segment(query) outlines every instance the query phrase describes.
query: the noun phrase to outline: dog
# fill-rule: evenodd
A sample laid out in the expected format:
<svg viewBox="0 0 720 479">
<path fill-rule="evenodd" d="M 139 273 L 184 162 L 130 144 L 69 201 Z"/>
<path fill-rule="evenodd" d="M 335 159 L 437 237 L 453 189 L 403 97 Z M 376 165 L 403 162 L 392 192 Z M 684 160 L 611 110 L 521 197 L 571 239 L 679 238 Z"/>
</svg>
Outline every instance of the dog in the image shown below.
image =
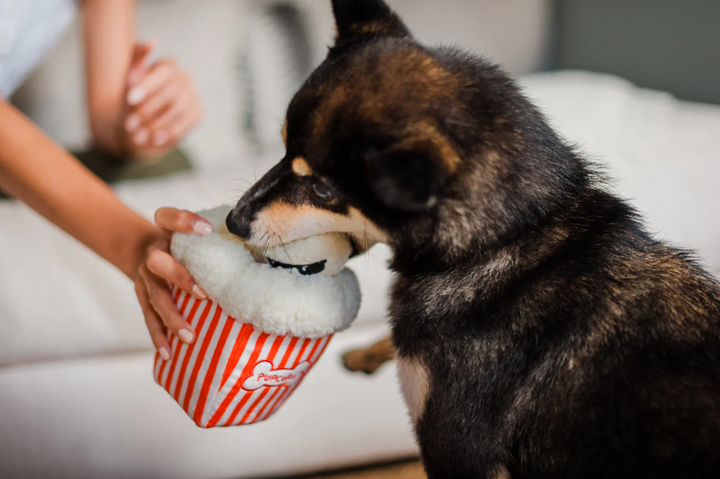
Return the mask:
<svg viewBox="0 0 720 479">
<path fill-rule="evenodd" d="M 291 99 L 283 132 L 287 155 L 246 193 L 227 217 L 228 230 L 255 245 L 270 246 L 325 232 L 346 232 L 360 254 L 379 241 L 390 245 L 394 275 L 389 315 L 400 383 L 415 429 L 424 466 L 429 478 L 719 478 L 720 466 L 720 287 L 685 251 L 671 247 L 647 234 L 635 210 L 610 193 L 592 164 L 559 137 L 506 73 L 485 60 L 451 48 L 428 48 L 416 42 L 402 20 L 382 0 L 332 0 L 337 36 L 326 58 Z"/>
</svg>

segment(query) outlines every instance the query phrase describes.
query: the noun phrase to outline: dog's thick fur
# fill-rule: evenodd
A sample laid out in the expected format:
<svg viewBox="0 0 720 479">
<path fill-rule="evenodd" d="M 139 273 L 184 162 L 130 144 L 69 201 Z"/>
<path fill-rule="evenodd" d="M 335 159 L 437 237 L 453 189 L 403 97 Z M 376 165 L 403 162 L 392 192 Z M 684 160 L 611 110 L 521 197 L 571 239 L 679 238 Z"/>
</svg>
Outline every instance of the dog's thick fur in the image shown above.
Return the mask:
<svg viewBox="0 0 720 479">
<path fill-rule="evenodd" d="M 685 253 L 650 237 L 629 205 L 605 191 L 586 161 L 554 133 L 540 113 L 496 65 L 452 49 L 429 49 L 415 42 L 403 23 L 381 0 L 333 0 L 338 36 L 326 59 L 290 102 L 285 129 L 287 156 L 245 194 L 227 220 L 229 230 L 262 247 L 328 231 L 348 232 L 361 252 L 379 240 L 393 249 L 392 269 L 396 272 L 390 314 L 402 385 L 415 425 L 425 467 L 430 478 L 720 478 L 720 291 L 716 282 Z"/>
</svg>

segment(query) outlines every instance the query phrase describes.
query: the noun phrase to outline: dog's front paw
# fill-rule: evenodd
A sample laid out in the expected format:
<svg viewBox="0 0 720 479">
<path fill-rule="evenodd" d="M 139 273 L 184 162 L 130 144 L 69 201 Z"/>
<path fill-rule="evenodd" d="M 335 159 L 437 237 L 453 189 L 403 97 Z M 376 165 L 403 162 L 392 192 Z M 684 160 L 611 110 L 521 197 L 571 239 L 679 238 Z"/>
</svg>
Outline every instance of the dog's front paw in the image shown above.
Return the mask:
<svg viewBox="0 0 720 479">
<path fill-rule="evenodd" d="M 367 349 L 359 349 L 350 351 L 343 355 L 343 363 L 346 369 L 355 372 L 364 372 L 367 374 L 372 374 L 382 365 L 384 361 L 379 361 L 377 355 L 373 354 L 368 347 Z"/>
<path fill-rule="evenodd" d="M 343 355 L 343 365 L 349 370 L 355 372 L 364 372 L 367 374 L 372 374 L 386 362 L 393 360 L 395 357 L 395 352 L 390 337 L 388 337 L 368 348 L 352 350 Z"/>
</svg>

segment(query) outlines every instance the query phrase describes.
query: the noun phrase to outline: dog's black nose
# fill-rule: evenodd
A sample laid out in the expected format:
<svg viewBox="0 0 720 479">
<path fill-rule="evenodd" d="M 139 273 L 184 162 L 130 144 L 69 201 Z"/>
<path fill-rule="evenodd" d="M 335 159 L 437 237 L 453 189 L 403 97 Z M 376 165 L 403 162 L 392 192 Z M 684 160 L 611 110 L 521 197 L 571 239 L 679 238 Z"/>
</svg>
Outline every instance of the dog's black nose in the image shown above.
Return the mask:
<svg viewBox="0 0 720 479">
<path fill-rule="evenodd" d="M 233 211 L 227 216 L 226 221 L 226 225 L 229 232 L 243 239 L 248 239 L 251 234 L 251 230 L 249 222 L 244 221 L 242 218 Z"/>
</svg>

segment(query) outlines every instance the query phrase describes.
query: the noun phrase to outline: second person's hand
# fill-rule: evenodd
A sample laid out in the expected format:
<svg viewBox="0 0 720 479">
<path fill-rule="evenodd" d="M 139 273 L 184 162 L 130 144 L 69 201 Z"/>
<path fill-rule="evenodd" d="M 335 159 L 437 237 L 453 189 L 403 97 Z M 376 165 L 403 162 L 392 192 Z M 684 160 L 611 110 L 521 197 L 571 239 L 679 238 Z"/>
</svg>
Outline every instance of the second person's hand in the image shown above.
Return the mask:
<svg viewBox="0 0 720 479">
<path fill-rule="evenodd" d="M 166 360 L 170 358 L 172 351 L 168 333 L 177 336 L 186 344 L 194 342 L 196 334 L 192 327 L 179 312 L 171 293 L 171 286 L 175 285 L 187 293 L 201 300 L 205 299 L 209 296 L 193 279 L 187 269 L 170 255 L 170 242 L 174 232 L 189 234 L 207 235 L 213 232 L 211 224 L 197 214 L 172 208 L 160 208 L 155 215 L 156 226 L 162 231 L 147 248 L 137 272 L 134 277 L 135 288 L 153 344 L 162 358 Z"/>
<path fill-rule="evenodd" d="M 135 45 L 132 62 L 127 75 L 125 115 L 122 121 L 122 143 L 130 153 L 137 156 L 156 157 L 165 153 L 174 147 L 196 126 L 203 114 L 198 95 L 188 74 L 183 71 L 171 60 L 163 59 L 148 66 L 147 59 L 154 46 L 153 42 Z"/>
</svg>

